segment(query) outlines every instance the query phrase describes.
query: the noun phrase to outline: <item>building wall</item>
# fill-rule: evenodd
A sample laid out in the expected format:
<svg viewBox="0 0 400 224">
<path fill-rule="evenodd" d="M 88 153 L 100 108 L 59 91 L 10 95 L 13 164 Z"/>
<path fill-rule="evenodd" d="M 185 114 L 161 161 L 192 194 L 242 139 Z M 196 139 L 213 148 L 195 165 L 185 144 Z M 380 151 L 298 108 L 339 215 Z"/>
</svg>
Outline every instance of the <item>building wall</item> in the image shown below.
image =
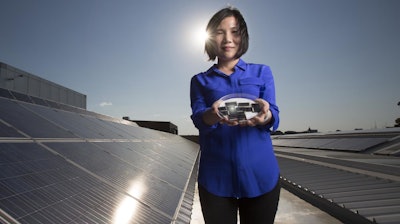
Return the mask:
<svg viewBox="0 0 400 224">
<path fill-rule="evenodd" d="M 125 120 L 127 120 L 133 122 L 134 122 L 141 127 L 149 128 L 155 130 L 157 130 L 174 134 L 178 135 L 178 127 L 174 124 L 170 122 L 162 121 L 152 121 L 134 120 L 130 120 L 130 118 L 126 116 L 122 118 Z"/>
<path fill-rule="evenodd" d="M 62 86 L 39 77 L 11 66 L 4 63 L 0 62 L 0 88 L 2 88 L 29 95 L 56 102 L 81 108 L 86 109 L 86 95 L 80 93 Z"/>
</svg>

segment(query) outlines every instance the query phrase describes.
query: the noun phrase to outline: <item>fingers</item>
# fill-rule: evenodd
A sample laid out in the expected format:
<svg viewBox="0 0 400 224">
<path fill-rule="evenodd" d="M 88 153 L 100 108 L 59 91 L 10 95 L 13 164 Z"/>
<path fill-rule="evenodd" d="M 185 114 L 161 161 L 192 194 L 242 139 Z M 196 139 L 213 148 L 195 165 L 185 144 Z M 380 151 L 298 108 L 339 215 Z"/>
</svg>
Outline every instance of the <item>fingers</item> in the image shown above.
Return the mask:
<svg viewBox="0 0 400 224">
<path fill-rule="evenodd" d="M 258 115 L 246 121 L 246 126 L 250 126 L 252 127 L 254 126 L 263 124 L 265 116 L 260 112 Z"/>
<path fill-rule="evenodd" d="M 222 100 L 218 100 L 216 101 L 212 104 L 212 108 L 215 110 L 218 110 L 219 105 L 223 102 Z"/>
<path fill-rule="evenodd" d="M 223 123 L 229 126 L 236 126 L 240 124 L 238 121 L 227 120 Z"/>
<path fill-rule="evenodd" d="M 266 114 L 270 107 L 269 103 L 263 99 L 260 98 L 253 100 L 260 105 L 261 112 Z"/>
<path fill-rule="evenodd" d="M 268 102 L 263 99 L 259 98 L 255 100 L 254 101 L 260 105 L 260 111 L 256 116 L 251 119 L 250 120 L 250 125 L 261 125 L 265 124 L 266 118 L 269 115 L 267 114 L 270 108 L 270 106 Z"/>
</svg>

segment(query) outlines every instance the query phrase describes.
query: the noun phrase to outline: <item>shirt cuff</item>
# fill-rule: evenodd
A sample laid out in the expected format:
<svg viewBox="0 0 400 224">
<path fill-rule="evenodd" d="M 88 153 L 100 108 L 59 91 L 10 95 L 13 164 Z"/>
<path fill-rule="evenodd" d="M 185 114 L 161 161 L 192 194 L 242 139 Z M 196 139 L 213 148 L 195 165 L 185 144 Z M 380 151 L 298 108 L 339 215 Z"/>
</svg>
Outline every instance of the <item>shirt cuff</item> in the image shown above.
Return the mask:
<svg viewBox="0 0 400 224">
<path fill-rule="evenodd" d="M 204 122 L 203 117 L 204 112 L 210 108 L 205 108 L 207 109 L 202 110 L 191 116 L 192 119 L 195 126 L 199 131 L 200 132 L 204 134 L 208 133 L 217 128 L 218 124 L 219 123 L 217 123 L 213 125 L 209 125 Z"/>
</svg>

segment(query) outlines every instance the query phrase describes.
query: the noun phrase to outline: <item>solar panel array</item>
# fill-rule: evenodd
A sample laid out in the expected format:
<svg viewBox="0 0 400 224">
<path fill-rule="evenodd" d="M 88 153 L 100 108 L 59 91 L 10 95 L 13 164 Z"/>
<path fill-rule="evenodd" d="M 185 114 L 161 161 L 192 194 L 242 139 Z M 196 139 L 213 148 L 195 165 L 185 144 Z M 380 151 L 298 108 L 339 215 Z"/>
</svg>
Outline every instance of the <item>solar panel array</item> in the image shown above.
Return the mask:
<svg viewBox="0 0 400 224">
<path fill-rule="evenodd" d="M 385 142 L 389 139 L 388 138 L 382 137 L 365 138 L 357 137 L 350 137 L 342 138 L 344 137 L 329 138 L 319 137 L 315 138 L 309 137 L 301 137 L 297 138 L 275 138 L 272 143 L 277 146 L 293 147 L 306 148 L 323 149 L 332 150 L 346 151 L 361 152 L 367 149 Z"/>
<path fill-rule="evenodd" d="M 197 171 L 198 145 L 179 136 L 167 133 L 139 127 L 133 123 L 120 119 L 112 118 L 83 110 L 73 109 L 68 111 L 53 107 L 23 102 L 0 97 L 0 221 L 28 223 L 189 223 Z"/>
</svg>

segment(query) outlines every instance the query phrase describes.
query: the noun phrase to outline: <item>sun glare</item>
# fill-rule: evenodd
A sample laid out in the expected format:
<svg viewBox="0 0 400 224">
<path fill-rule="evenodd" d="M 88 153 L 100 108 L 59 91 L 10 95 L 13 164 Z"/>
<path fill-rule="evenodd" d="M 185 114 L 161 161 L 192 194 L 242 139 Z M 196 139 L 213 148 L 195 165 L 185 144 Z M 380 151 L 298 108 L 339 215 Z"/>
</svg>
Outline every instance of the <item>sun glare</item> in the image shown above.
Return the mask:
<svg viewBox="0 0 400 224">
<path fill-rule="evenodd" d="M 113 222 L 113 223 L 118 224 L 126 224 L 131 223 L 132 219 L 134 219 L 138 208 L 140 204 L 138 200 L 140 200 L 145 191 L 146 188 L 140 176 L 135 181 L 133 181 L 129 189 L 128 190 L 129 195 L 126 195 L 119 204 L 114 215 Z"/>
<path fill-rule="evenodd" d="M 194 32 L 193 31 L 193 36 L 194 44 L 201 47 L 202 49 L 203 47 L 205 42 L 209 37 L 208 33 L 202 28 L 203 29 L 199 29 Z"/>
</svg>

